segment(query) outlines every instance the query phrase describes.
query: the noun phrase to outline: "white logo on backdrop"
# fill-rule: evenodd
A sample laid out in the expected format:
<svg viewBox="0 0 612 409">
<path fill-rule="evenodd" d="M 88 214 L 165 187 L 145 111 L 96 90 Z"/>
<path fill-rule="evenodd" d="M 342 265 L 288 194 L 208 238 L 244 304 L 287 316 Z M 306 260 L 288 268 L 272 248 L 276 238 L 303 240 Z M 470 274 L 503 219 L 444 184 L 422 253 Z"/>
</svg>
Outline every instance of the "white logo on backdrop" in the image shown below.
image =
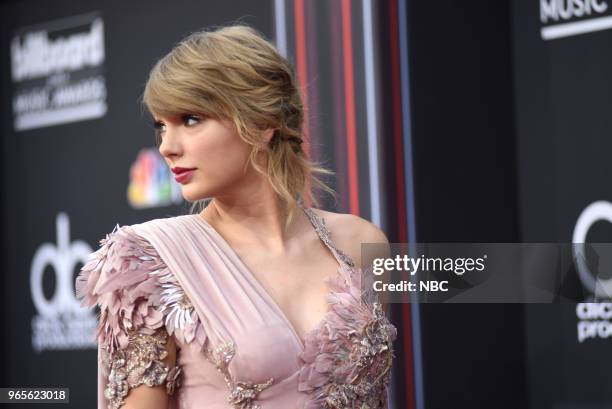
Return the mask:
<svg viewBox="0 0 612 409">
<path fill-rule="evenodd" d="M 17 131 L 44 127 L 102 117 L 107 112 L 106 97 L 106 86 L 103 70 L 105 56 L 103 19 L 96 14 L 90 14 L 45 23 L 29 28 L 21 28 L 11 41 L 11 66 L 12 70 L 14 127 Z M 70 31 L 68 35 L 61 34 Z"/>
<path fill-rule="evenodd" d="M 608 10 L 608 4 L 603 0 L 540 0 L 540 18 L 542 25 L 546 24 L 555 23 L 541 28 L 541 38 L 545 40 L 552 40 L 560 38 L 578 35 L 612 28 L 612 16 L 602 14 Z"/>
<path fill-rule="evenodd" d="M 74 274 L 77 263 L 86 264 L 88 257 L 92 250 L 86 242 L 78 240 L 70 242 L 70 226 L 68 216 L 64 213 L 59 213 L 56 218 L 56 244 L 50 243 L 44 243 L 36 251 L 32 261 L 30 273 L 30 281 L 32 300 L 38 313 L 32 320 L 32 345 L 34 350 L 38 352 L 46 349 L 55 350 L 95 347 L 96 343 L 93 337 L 97 323 L 95 315 L 91 309 L 81 308 L 74 291 Z M 48 266 L 55 276 L 55 286 L 52 296 L 47 300 L 43 291 L 43 275 Z"/>
<path fill-rule="evenodd" d="M 608 338 L 612 336 L 612 324 L 610 320 L 612 317 L 612 303 L 579 303 L 576 307 L 576 313 L 579 320 L 577 329 L 578 331 L 578 341 L 581 342 L 591 338 Z"/>
<path fill-rule="evenodd" d="M 572 239 L 574 254 L 574 258 L 579 277 L 584 287 L 594 295 L 595 299 L 612 299 L 612 279 L 606 279 L 594 275 L 586 263 L 585 244 L 589 231 L 597 221 L 606 221 L 612 223 L 612 203 L 605 201 L 596 201 L 587 206 L 578 217 L 574 230 Z M 589 302 L 578 304 L 576 311 L 578 320 L 577 329 L 579 342 L 592 338 L 609 338 L 612 334 L 612 324 L 610 320 L 612 316 L 612 308 L 610 303 Z"/>
<path fill-rule="evenodd" d="M 578 218 L 574 230 L 572 240 L 574 251 L 574 258 L 580 279 L 584 287 L 597 297 L 604 298 L 612 298 L 612 279 L 605 279 L 594 275 L 589 268 L 586 262 L 585 245 L 588 233 L 592 226 L 599 221 L 606 221 L 612 223 L 612 203 L 605 201 L 598 201 L 591 204 L 584 209 Z"/>
<path fill-rule="evenodd" d="M 573 18 L 578 18 L 603 13 L 609 8 L 606 2 L 602 0 L 540 0 L 540 19 L 543 24 L 548 23 L 551 21 L 557 22 L 560 20 L 569 20 Z"/>
</svg>

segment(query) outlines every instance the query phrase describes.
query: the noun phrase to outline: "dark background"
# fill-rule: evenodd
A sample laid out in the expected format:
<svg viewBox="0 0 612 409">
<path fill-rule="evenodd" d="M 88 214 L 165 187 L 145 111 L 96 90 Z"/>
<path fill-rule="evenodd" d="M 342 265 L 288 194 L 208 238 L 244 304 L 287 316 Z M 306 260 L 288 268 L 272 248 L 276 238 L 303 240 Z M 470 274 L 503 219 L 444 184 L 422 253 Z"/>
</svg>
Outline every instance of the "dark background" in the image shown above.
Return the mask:
<svg viewBox="0 0 612 409">
<path fill-rule="evenodd" d="M 514 123 L 511 10 L 509 1 L 489 2 L 485 1 L 463 2 L 454 1 L 426 2 L 408 2 L 409 57 L 414 155 L 416 225 L 418 242 L 521 242 L 517 197 L 517 161 Z M 519 304 L 421 304 L 422 343 L 425 407 L 430 408 L 527 408 L 523 315 L 523 306 Z"/>
<path fill-rule="evenodd" d="M 571 242 L 574 224 L 581 211 L 595 200 L 612 200 L 609 177 L 612 172 L 610 132 L 612 128 L 611 33 L 607 30 L 548 42 L 540 37 L 539 1 L 405 1 L 407 39 L 408 70 L 412 155 L 412 200 L 403 208 L 401 197 L 410 193 L 397 191 L 396 147 L 390 139 L 398 106 L 393 42 L 388 39 L 398 35 L 391 20 L 399 2 L 376 1 L 380 80 L 381 143 L 384 167 L 385 229 L 391 242 L 403 241 L 407 227 L 400 216 L 412 203 L 417 242 Z M 33 353 L 30 342 L 30 320 L 35 311 L 30 298 L 28 272 L 32 254 L 40 243 L 54 240 L 55 214 L 63 210 L 71 215 L 71 237 L 85 239 L 93 246 L 111 227 L 186 212 L 185 206 L 135 210 L 124 201 L 125 170 L 142 146 L 152 145 L 152 132 L 136 101 L 152 63 L 190 31 L 210 25 L 228 23 L 240 17 L 274 39 L 273 1 L 195 2 L 48 1 L 0 1 L 0 79 L 3 176 L 1 185 L 3 270 L 0 351 L 0 386 L 69 385 L 73 407 L 92 407 L 95 396 L 95 354 L 94 350 Z M 465 304 L 421 304 L 419 322 L 398 322 L 402 337 L 418 337 L 421 350 L 398 350 L 398 361 L 404 366 L 406 354 L 420 354 L 422 365 L 395 368 L 393 393 L 397 408 L 441 409 L 450 408 L 609 408 L 612 388 L 608 371 L 612 349 L 608 338 L 577 343 L 575 305 Z M 9 44 L 15 28 L 95 10 L 101 12 L 105 23 L 107 99 L 109 110 L 103 119 L 16 133 L 12 126 Z M 321 143 L 321 156 L 339 171 L 336 185 L 342 196 L 336 211 L 348 211 L 345 189 L 346 173 L 332 153 L 343 146 L 327 128 L 338 109 L 324 91 L 342 85 L 331 81 L 334 67 L 313 65 L 321 73 L 319 131 L 312 131 Z M 332 30 L 333 25 L 321 28 L 318 60 L 324 60 Z M 598 224 L 589 239 L 608 242 L 612 232 L 609 223 Z M 364 95 L 356 92 L 357 108 L 362 109 Z M 422 376 L 423 390 L 414 387 L 414 378 Z M 360 177 L 367 186 L 367 169 L 360 167 Z M 357 13 L 353 25 L 357 34 L 361 28 Z M 294 1 L 286 1 L 287 13 L 292 14 Z M 326 8 L 326 2 L 315 1 L 312 7 Z M 361 216 L 368 218 L 370 209 L 364 206 Z M 362 2 L 352 1 L 351 6 L 358 11 Z M 397 306 L 393 306 L 394 317 L 402 317 Z M 358 152 L 363 159 L 367 147 Z"/>
</svg>

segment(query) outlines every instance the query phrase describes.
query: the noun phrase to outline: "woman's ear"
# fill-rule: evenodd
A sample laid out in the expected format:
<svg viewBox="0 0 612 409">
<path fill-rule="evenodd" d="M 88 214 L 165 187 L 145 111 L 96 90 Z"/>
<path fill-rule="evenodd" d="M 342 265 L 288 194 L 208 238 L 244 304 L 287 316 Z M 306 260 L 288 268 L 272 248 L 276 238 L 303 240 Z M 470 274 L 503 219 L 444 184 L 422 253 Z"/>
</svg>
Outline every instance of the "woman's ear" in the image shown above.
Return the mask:
<svg viewBox="0 0 612 409">
<path fill-rule="evenodd" d="M 265 128 L 261 133 L 261 137 L 262 141 L 266 144 L 270 143 L 270 142 L 274 136 L 274 134 L 276 131 L 276 129 L 269 128 Z"/>
<path fill-rule="evenodd" d="M 277 129 L 267 128 L 262 132 L 262 136 L 263 140 L 265 143 L 269 143 Z"/>
</svg>

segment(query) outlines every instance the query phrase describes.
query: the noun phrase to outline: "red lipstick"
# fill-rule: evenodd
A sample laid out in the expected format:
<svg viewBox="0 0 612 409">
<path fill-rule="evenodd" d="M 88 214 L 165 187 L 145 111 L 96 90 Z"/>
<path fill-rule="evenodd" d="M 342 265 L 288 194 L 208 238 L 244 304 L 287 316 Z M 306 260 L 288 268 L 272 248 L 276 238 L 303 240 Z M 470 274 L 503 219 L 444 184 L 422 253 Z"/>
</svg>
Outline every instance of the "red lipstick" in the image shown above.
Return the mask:
<svg viewBox="0 0 612 409">
<path fill-rule="evenodd" d="M 175 180 L 179 183 L 183 184 L 188 182 L 191 178 L 193 171 L 197 168 L 190 168 L 175 167 L 171 168 L 171 170 L 175 175 Z"/>
</svg>

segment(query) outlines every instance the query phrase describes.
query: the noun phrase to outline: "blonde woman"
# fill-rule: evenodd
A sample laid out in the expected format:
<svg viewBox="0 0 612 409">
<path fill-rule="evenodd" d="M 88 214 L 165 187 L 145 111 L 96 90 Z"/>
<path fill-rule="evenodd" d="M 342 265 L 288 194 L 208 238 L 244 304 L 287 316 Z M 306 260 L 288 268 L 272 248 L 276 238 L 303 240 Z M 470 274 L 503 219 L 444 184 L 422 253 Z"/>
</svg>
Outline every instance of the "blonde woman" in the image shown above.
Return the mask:
<svg viewBox="0 0 612 409">
<path fill-rule="evenodd" d="M 260 33 L 247 26 L 239 25 L 191 34 L 153 67 L 142 98 L 153 117 L 159 141 L 159 151 L 181 185 L 183 197 L 195 205 L 190 214 L 118 227 L 105 237 L 79 275 L 76 285 L 84 306 L 99 305 L 101 312 L 99 323 L 98 408 L 271 409 L 312 408 L 385 408 L 396 329 L 386 318 L 378 302 L 361 291 L 360 243 L 388 243 L 383 231 L 360 217 L 319 210 L 304 203 L 317 203 L 311 192 L 313 184 L 331 192 L 314 174 L 330 173 L 309 160 L 302 148 L 303 109 L 292 66 Z"/>
</svg>

